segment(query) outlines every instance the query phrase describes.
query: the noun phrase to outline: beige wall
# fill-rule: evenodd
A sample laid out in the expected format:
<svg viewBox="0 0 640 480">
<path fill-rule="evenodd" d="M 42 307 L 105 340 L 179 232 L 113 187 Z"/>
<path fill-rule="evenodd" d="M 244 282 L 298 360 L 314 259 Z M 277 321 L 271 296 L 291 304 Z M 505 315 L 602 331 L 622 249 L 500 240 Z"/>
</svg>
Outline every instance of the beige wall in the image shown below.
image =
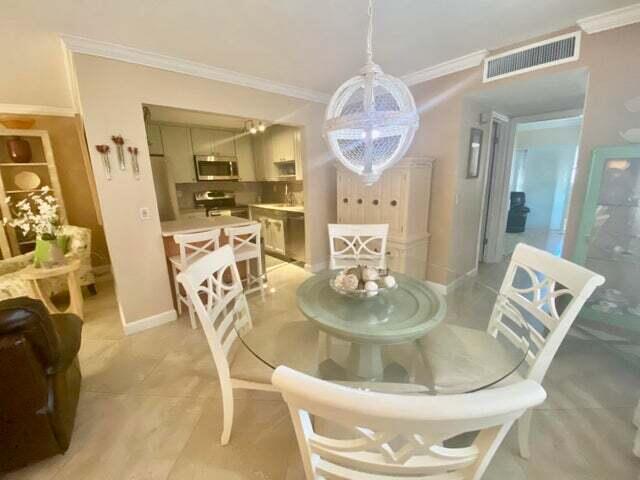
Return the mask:
<svg viewBox="0 0 640 480">
<path fill-rule="evenodd" d="M 21 26 L 2 23 L 0 30 L 2 34 L 2 41 L 0 45 L 0 56 L 2 64 L 0 79 L 0 104 L 36 105 L 68 108 L 72 108 L 72 98 L 69 87 L 65 65 L 65 54 L 60 40 L 56 33 L 37 31 Z"/>
<path fill-rule="evenodd" d="M 481 67 L 470 69 L 411 87 L 421 112 L 421 125 L 410 153 L 431 155 L 436 158 L 432 187 L 432 198 L 429 228 L 431 235 L 429 262 L 440 264 L 446 259 L 457 259 L 449 268 L 463 269 L 468 267 L 468 255 L 476 250 L 478 239 L 476 225 L 479 221 L 479 213 L 476 208 L 466 209 L 464 205 L 475 207 L 482 201 L 481 182 L 464 179 L 461 169 L 466 163 L 466 140 L 468 136 L 469 114 L 473 114 L 465 104 L 465 96 L 510 83 L 568 70 L 587 67 L 589 74 L 589 81 L 585 104 L 583 126 L 576 180 L 569 213 L 565 256 L 571 256 L 587 179 L 591 150 L 598 145 L 624 143 L 618 133 L 637 125 L 637 120 L 624 107 L 623 102 L 640 94 L 640 23 L 592 35 L 583 34 L 581 57 L 579 61 L 517 76 L 487 84 L 482 83 Z M 463 260 L 458 260 L 458 252 L 462 253 Z M 482 160 L 486 168 L 486 155 Z"/>
<path fill-rule="evenodd" d="M 103 214 L 105 231 L 110 250 L 118 297 L 124 322 L 129 323 L 173 310 L 152 178 L 141 106 L 144 103 L 263 119 L 302 126 L 303 131 L 307 248 L 308 263 L 319 264 L 325 260 L 327 253 L 326 224 L 335 219 L 335 171 L 321 136 L 324 106 L 309 102 L 232 85 L 86 55 L 74 55 L 74 62 L 87 135 Z M 97 144 L 108 143 L 112 134 L 122 134 L 128 144 L 138 146 L 141 152 L 139 160 L 142 173 L 141 181 L 134 180 L 130 172 L 123 173 L 114 168 L 114 178 L 110 182 L 105 179 L 100 157 L 93 147 Z M 153 214 L 149 220 L 141 221 L 138 211 L 147 206 Z"/>
</svg>

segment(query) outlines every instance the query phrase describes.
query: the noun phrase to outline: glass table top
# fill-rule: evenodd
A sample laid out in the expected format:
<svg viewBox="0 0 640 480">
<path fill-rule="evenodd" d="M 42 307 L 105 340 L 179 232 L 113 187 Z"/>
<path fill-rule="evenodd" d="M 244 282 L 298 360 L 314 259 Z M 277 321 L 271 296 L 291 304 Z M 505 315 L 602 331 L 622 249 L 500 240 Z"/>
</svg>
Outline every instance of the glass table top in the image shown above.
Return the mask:
<svg viewBox="0 0 640 480">
<path fill-rule="evenodd" d="M 264 300 L 259 293 L 248 296 L 254 327 L 236 330 L 242 343 L 261 362 L 273 369 L 281 364 L 329 381 L 377 391 L 413 394 L 449 394 L 476 391 L 498 383 L 519 369 L 527 357 L 529 326 L 515 308 L 504 308 L 507 299 L 494 288 L 475 276 L 455 274 L 449 270 L 432 265 L 412 269 L 407 275 L 391 271 L 397 282 L 397 288 L 379 293 L 369 298 L 354 298 L 343 295 L 334 290 L 329 283 L 340 271 L 326 270 L 312 275 L 294 264 L 285 264 L 268 271 L 268 285 Z"/>
</svg>

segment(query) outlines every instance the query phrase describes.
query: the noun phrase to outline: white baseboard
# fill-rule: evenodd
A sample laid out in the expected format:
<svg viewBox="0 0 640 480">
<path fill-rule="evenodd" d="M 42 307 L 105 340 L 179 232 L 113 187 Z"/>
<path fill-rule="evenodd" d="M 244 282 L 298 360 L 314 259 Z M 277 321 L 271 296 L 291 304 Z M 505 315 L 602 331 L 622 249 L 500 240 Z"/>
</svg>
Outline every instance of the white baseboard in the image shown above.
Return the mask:
<svg viewBox="0 0 640 480">
<path fill-rule="evenodd" d="M 314 273 L 327 269 L 327 263 L 328 262 L 324 261 L 323 262 L 319 262 L 314 264 L 305 264 L 304 266 L 305 270 L 310 271 L 308 272 Z"/>
<path fill-rule="evenodd" d="M 98 276 L 110 274 L 111 272 L 111 265 L 109 264 L 105 264 L 107 265 L 102 265 L 96 266 L 92 268 L 94 275 Z"/>
<path fill-rule="evenodd" d="M 129 323 L 125 323 L 123 326 L 125 335 L 130 335 L 174 321 L 177 319 L 177 313 L 175 309 L 173 309 Z"/>
<path fill-rule="evenodd" d="M 478 275 L 478 269 L 477 267 L 460 276 L 450 283 L 446 284 L 443 284 L 427 280 L 425 283 L 430 287 L 440 294 L 445 295 L 452 292 L 457 288 L 458 288 L 465 278 L 469 277 L 473 277 Z"/>
</svg>

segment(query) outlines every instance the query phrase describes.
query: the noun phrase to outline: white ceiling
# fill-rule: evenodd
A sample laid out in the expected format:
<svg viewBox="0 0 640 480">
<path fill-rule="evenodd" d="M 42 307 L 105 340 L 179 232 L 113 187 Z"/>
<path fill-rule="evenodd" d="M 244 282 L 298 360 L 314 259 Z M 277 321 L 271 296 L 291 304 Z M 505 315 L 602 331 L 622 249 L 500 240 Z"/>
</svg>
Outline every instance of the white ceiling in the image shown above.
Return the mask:
<svg viewBox="0 0 640 480">
<path fill-rule="evenodd" d="M 367 0 L 184 0 L 180 1 L 132 0 L 3 0 L 0 24 L 4 22 L 95 39 L 198 62 L 300 87 L 328 93 L 356 72 L 364 64 Z M 374 39 L 375 59 L 387 73 L 400 76 L 482 49 L 492 49 L 574 25 L 577 19 L 633 4 L 636 0 L 377 0 Z"/>
</svg>

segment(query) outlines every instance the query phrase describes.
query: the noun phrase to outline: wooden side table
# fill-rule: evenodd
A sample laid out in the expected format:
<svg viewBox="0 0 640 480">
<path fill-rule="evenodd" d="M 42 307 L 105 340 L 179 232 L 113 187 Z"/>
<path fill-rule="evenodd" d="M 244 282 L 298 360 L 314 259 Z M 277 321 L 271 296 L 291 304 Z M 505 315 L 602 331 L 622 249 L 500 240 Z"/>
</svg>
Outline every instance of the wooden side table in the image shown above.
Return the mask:
<svg viewBox="0 0 640 480">
<path fill-rule="evenodd" d="M 20 272 L 23 277 L 30 282 L 34 292 L 52 314 L 63 313 L 72 313 L 82 318 L 83 316 L 83 298 L 79 282 L 78 283 L 77 272 L 80 266 L 80 260 L 73 260 L 63 265 L 50 268 L 37 268 L 32 265 L 27 267 Z M 65 312 L 61 312 L 53 303 L 49 297 L 41 288 L 38 281 L 62 275 L 66 275 L 69 294 L 69 305 Z"/>
</svg>

